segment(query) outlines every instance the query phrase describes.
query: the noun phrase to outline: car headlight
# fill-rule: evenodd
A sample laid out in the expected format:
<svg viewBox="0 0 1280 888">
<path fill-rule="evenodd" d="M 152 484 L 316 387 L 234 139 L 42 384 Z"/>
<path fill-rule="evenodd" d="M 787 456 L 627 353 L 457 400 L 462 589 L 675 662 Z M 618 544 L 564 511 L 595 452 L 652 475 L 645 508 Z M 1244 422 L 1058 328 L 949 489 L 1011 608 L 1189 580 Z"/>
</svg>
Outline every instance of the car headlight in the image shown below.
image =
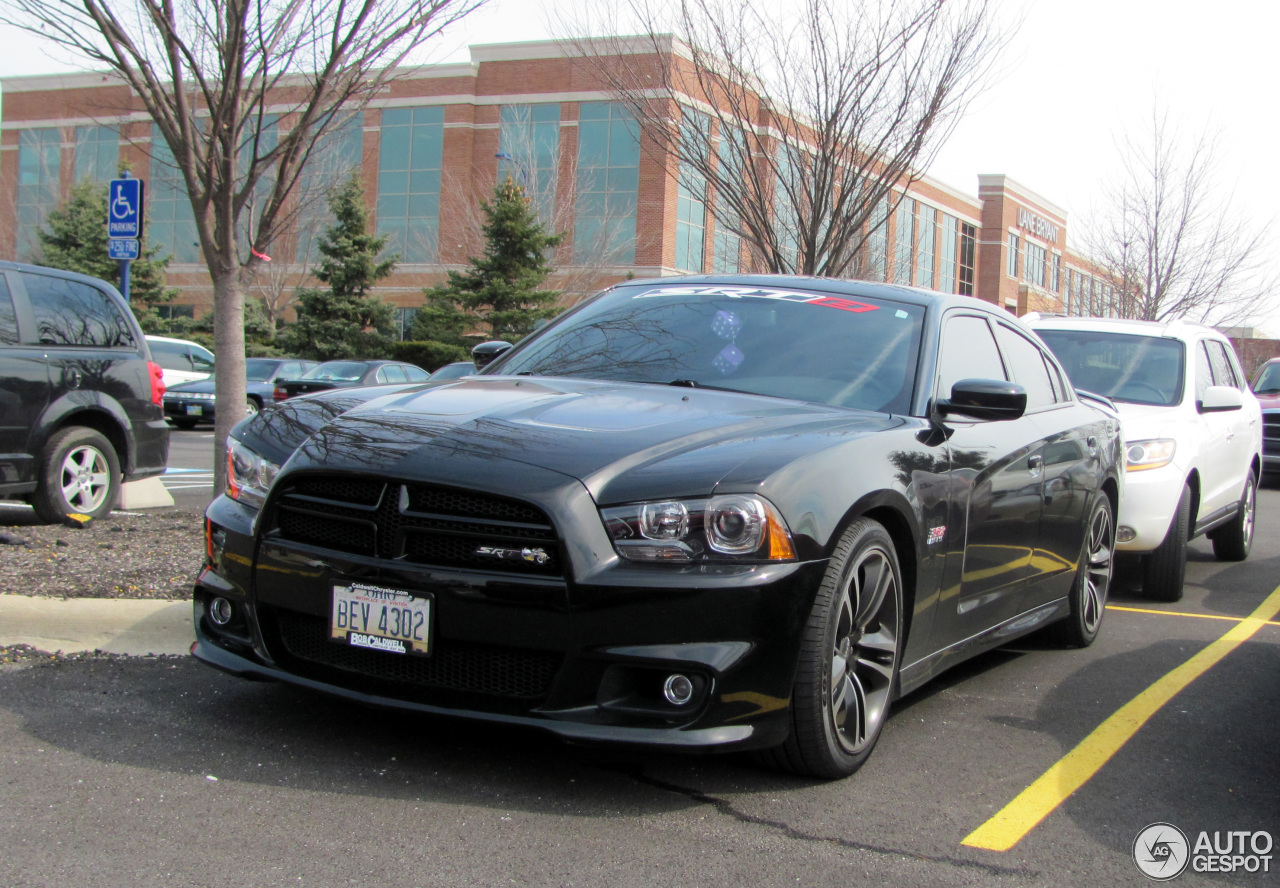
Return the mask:
<svg viewBox="0 0 1280 888">
<path fill-rule="evenodd" d="M 775 507 L 762 497 L 748 494 L 730 494 L 701 499 L 647 502 L 603 509 L 601 515 L 618 553 L 632 561 L 685 563 L 706 561 L 751 562 L 792 561 L 796 558 L 794 545 L 788 528 Z"/>
<path fill-rule="evenodd" d="M 227 450 L 227 495 L 245 505 L 255 508 L 260 508 L 279 471 L 280 467 L 259 456 L 238 441 L 228 439 Z"/>
<path fill-rule="evenodd" d="M 1169 464 L 1172 460 L 1176 449 L 1176 442 L 1172 439 L 1152 439 L 1148 440 L 1132 441 L 1126 443 L 1126 470 L 1130 472 L 1147 470 L 1159 468 Z"/>
</svg>

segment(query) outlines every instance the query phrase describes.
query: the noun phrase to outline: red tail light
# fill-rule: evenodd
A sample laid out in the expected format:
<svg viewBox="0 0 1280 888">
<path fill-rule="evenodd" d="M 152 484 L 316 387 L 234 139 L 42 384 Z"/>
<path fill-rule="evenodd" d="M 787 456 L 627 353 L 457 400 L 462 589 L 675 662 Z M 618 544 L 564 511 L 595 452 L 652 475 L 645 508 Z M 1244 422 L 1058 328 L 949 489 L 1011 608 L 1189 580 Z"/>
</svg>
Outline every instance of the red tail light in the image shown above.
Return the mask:
<svg viewBox="0 0 1280 888">
<path fill-rule="evenodd" d="M 291 396 L 287 390 L 280 386 L 276 386 L 273 392 L 273 396 L 276 401 L 281 401 L 286 399 Z"/>
<path fill-rule="evenodd" d="M 163 396 L 166 390 L 166 387 L 163 381 L 163 369 L 156 363 L 148 360 L 147 364 L 150 375 L 151 385 L 151 402 L 161 407 L 163 403 Z"/>
</svg>

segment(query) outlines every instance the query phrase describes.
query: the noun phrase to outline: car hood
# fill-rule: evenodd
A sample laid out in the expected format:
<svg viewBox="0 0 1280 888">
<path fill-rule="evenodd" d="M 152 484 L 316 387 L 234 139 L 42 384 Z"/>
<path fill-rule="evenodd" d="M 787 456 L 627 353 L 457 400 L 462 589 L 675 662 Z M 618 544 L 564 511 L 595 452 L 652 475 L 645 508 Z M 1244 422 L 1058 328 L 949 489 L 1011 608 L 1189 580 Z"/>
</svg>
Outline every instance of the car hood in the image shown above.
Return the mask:
<svg viewBox="0 0 1280 888">
<path fill-rule="evenodd" d="M 1254 393 L 1263 409 L 1274 409 L 1280 407 L 1280 393 Z"/>
<path fill-rule="evenodd" d="M 1164 437 L 1179 437 L 1178 428 L 1185 420 L 1186 414 L 1182 408 L 1157 405 L 1150 405 L 1116 402 L 1116 407 L 1120 415 L 1125 441 L 1132 441 Z"/>
<path fill-rule="evenodd" d="M 370 472 L 408 479 L 448 480 L 448 469 L 441 464 L 452 456 L 478 457 L 493 465 L 500 460 L 526 464 L 578 479 L 601 504 L 649 497 L 706 495 L 741 468 L 734 482 L 754 483 L 801 454 L 903 423 L 897 417 L 774 398 L 702 389 L 561 379 L 497 377 L 468 379 L 438 386 L 412 389 L 356 407 L 325 424 L 300 447 L 285 469 L 317 468 Z"/>
</svg>

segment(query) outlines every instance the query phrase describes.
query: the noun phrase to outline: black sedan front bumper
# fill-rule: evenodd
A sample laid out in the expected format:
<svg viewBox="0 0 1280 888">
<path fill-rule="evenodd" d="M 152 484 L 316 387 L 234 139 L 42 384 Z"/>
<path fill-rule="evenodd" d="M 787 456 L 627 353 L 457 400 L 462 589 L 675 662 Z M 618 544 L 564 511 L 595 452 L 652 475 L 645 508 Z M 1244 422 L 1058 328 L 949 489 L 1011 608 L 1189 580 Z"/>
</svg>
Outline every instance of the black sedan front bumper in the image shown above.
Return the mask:
<svg viewBox="0 0 1280 888">
<path fill-rule="evenodd" d="M 677 748 L 763 748 L 780 744 L 789 731 L 788 705 L 802 634 L 826 561 L 717 568 L 632 565 L 614 562 L 584 583 L 475 570 L 387 562 L 254 537 L 256 512 L 222 496 L 209 507 L 210 558 L 195 587 L 195 657 L 216 668 L 242 677 L 285 681 L 366 703 L 408 710 L 541 728 L 567 739 Z M 355 580 L 432 596 L 435 626 L 430 657 L 355 648 L 330 636 L 331 589 Z M 692 701 L 676 706 L 663 697 L 664 680 L 677 674 L 689 677 L 695 689 Z M 230 601 L 232 618 L 216 625 L 209 610 L 216 597 Z"/>
</svg>

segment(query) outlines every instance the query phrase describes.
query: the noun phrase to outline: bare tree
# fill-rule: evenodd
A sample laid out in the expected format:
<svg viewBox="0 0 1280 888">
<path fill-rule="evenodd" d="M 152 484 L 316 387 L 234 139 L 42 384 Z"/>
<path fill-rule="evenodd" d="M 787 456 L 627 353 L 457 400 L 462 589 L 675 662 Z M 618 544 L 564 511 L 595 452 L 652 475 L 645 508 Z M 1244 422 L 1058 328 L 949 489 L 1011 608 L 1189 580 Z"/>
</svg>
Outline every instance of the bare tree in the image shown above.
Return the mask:
<svg viewBox="0 0 1280 888">
<path fill-rule="evenodd" d="M 990 0 L 800 0 L 792 5 L 760 0 L 626 0 L 621 13 L 644 33 L 642 37 L 566 38 L 575 51 L 590 60 L 597 80 L 625 105 L 640 127 L 646 149 L 656 158 L 672 158 L 707 184 L 718 224 L 737 234 L 759 270 L 829 276 L 853 274 L 871 230 L 891 213 L 907 187 L 923 174 L 971 101 L 986 87 L 996 56 L 1013 32 L 996 21 Z M 620 33 L 615 4 L 600 3 L 600 19 L 565 26 L 576 33 Z"/>
<path fill-rule="evenodd" d="M 1122 170 L 1106 190 L 1109 200 L 1086 229 L 1085 246 L 1090 259 L 1107 270 L 1120 289 L 1118 309 L 1121 317 L 1160 321 L 1181 318 L 1199 322 L 1238 323 L 1254 317 L 1280 284 L 1275 272 L 1267 268 L 1270 225 L 1255 225 L 1234 204 L 1233 194 L 1221 187 L 1218 170 L 1219 150 L 1212 132 L 1188 138 L 1169 122 L 1168 114 L 1155 105 L 1145 131 L 1125 133 L 1118 141 Z"/>
<path fill-rule="evenodd" d="M 245 401 L 244 296 L 272 244 L 287 223 L 290 196 L 318 140 L 356 114 L 396 76 L 396 68 L 417 48 L 486 0 L 182 0 L 8 0 L 0 10 L 0 21 L 23 29 L 119 76 L 137 94 L 171 153 L 190 200 L 200 247 L 213 284 L 215 344 L 218 356 L 216 398 L 229 408 L 216 413 L 215 452 L 221 452 L 231 427 L 242 418 Z M 215 459 L 215 490 L 225 483 L 225 463 Z"/>
</svg>

